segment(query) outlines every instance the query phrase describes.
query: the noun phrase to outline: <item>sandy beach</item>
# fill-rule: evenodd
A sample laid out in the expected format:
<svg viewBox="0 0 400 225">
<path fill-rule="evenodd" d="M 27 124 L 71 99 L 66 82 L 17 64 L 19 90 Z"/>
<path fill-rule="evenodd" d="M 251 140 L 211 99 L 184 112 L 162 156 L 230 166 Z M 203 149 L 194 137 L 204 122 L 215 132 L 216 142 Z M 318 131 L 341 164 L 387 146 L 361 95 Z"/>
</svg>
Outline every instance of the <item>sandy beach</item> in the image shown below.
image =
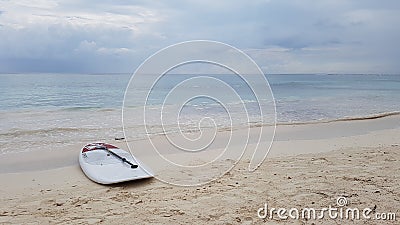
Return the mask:
<svg viewBox="0 0 400 225">
<path fill-rule="evenodd" d="M 259 218 L 257 211 L 265 206 L 280 208 L 298 208 L 313 207 L 317 209 L 336 205 L 339 197 L 345 198 L 347 202 L 346 207 L 370 208 L 375 213 L 395 213 L 399 218 L 400 212 L 400 130 L 400 116 L 395 115 L 377 119 L 277 126 L 276 135 L 271 151 L 264 163 L 254 173 L 247 170 L 249 158 L 245 156 L 232 170 L 219 179 L 205 185 L 194 187 L 180 187 L 168 184 L 155 179 L 150 179 L 105 186 L 94 183 L 85 177 L 78 164 L 78 152 L 85 143 L 79 143 L 56 150 L 47 145 L 42 151 L 1 155 L 0 160 L 0 201 L 0 224 L 350 224 L 398 224 L 399 219 L 393 220 L 362 219 L 358 220 L 332 219 L 326 216 L 322 219 L 281 219 L 276 215 L 272 218 Z M 124 148 L 124 141 L 108 141 Z M 144 147 L 139 141 L 134 145 L 138 148 Z"/>
<path fill-rule="evenodd" d="M 276 0 L 236 1 L 114 1 L 0 0 L 0 225 L 93 224 L 201 224 L 241 225 L 264 224 L 328 225 L 333 224 L 400 225 L 400 28 L 400 1 L 304 1 Z"/>
</svg>

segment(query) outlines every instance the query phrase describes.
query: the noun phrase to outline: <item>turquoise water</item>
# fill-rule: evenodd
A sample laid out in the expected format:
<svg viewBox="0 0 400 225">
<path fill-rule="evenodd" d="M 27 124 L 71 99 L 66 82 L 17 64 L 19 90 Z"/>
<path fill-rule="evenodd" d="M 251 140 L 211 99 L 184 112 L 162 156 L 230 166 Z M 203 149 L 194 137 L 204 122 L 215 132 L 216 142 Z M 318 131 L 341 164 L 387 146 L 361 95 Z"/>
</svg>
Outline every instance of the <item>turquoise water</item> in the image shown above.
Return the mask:
<svg viewBox="0 0 400 225">
<path fill-rule="evenodd" d="M 345 117 L 355 117 L 400 110 L 400 75 L 267 75 L 277 104 L 278 121 L 282 122 L 305 121 L 328 119 L 335 119 Z M 0 111 L 43 110 L 85 110 L 108 109 L 118 109 L 122 107 L 124 92 L 130 78 L 130 74 L 92 75 L 62 74 L 1 74 L 0 79 Z M 149 97 L 149 104 L 161 105 L 167 93 L 178 83 L 193 76 L 189 75 L 174 75 L 160 82 Z M 255 100 L 236 76 L 210 75 L 229 83 L 245 101 L 250 102 Z M 210 96 L 214 90 L 213 85 L 209 83 Z M 212 102 L 202 101 L 204 105 Z M 189 86 L 187 92 L 192 91 Z"/>
<path fill-rule="evenodd" d="M 46 143 L 60 147 L 77 141 L 88 142 L 101 140 L 105 141 L 123 136 L 121 118 L 121 110 L 125 91 L 131 75 L 122 74 L 83 75 L 75 74 L 0 74 L 0 143 L 3 147 L 0 152 L 13 152 L 17 142 L 21 146 L 27 146 L 31 149 L 39 148 L 36 143 Z M 278 123 L 290 123 L 365 117 L 369 115 L 400 111 L 400 75 L 328 75 L 306 74 L 304 75 L 267 75 L 275 98 Z M 183 109 L 181 123 L 189 129 L 197 125 L 199 120 L 205 116 L 216 118 L 217 125 L 221 127 L 229 125 L 224 109 L 209 99 L 199 98 L 188 103 Z M 149 96 L 148 105 L 161 108 L 165 97 L 176 84 L 197 75 L 169 75 L 156 84 Z M 228 83 L 239 95 L 245 102 L 249 115 L 256 115 L 258 111 L 257 102 L 250 90 L 238 77 L 231 75 L 207 75 Z M 211 82 L 188 87 L 184 91 L 190 92 L 195 88 L 204 88 L 211 96 L 219 91 Z M 138 129 L 137 133 L 135 138 L 141 139 L 147 135 Z M 242 104 L 228 99 L 226 103 L 234 106 Z M 172 120 L 167 122 L 166 127 L 177 122 Z M 161 126 L 149 120 L 150 126 Z M 140 126 L 143 121 L 135 121 L 134 125 Z M 138 102 L 138 113 L 143 112 Z M 266 116 L 272 119 L 272 114 Z"/>
<path fill-rule="evenodd" d="M 130 77 L 129 75 L 88 75 L 66 74 L 0 74 L 0 110 L 5 111 L 56 109 L 65 110 L 99 108 L 116 108 L 121 106 L 122 102 L 123 94 Z"/>
<path fill-rule="evenodd" d="M 362 117 L 370 115 L 391 112 L 400 110 L 400 75 L 285 75 L 281 76 L 277 75 L 269 77 L 277 103 L 278 121 L 285 122 L 323 120 L 331 120 L 349 117 L 349 118 Z"/>
</svg>

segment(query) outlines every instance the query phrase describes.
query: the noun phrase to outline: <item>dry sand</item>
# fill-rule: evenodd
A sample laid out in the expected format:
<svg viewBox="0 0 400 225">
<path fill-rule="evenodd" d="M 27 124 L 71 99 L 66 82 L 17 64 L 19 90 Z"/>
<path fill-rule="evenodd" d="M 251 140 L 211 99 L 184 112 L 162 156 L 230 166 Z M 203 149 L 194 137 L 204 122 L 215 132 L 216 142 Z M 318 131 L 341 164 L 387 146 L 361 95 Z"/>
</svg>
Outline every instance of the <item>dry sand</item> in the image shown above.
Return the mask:
<svg viewBox="0 0 400 225">
<path fill-rule="evenodd" d="M 61 150 L 44 150 L 39 152 L 2 155 L 0 159 L 0 224 L 198 224 L 364 224 L 399 224 L 399 217 L 394 221 L 380 221 L 363 219 L 355 221 L 325 218 L 320 220 L 294 219 L 281 220 L 276 216 L 272 219 L 259 219 L 256 211 L 266 203 L 271 207 L 298 208 L 312 207 L 318 209 L 330 206 L 336 206 L 336 198 L 343 196 L 349 201 L 347 207 L 370 208 L 376 213 L 396 213 L 400 218 L 400 116 L 392 116 L 373 120 L 297 125 L 282 125 L 277 127 L 277 135 L 269 156 L 259 169 L 252 173 L 247 170 L 249 160 L 245 158 L 232 170 L 219 179 L 208 184 L 196 187 L 178 187 L 161 182 L 156 179 L 151 179 L 106 186 L 96 184 L 87 179 L 81 171 L 77 163 L 78 150 L 86 143 L 78 143 Z M 123 147 L 123 142 L 111 142 Z M 139 141 L 136 146 L 141 146 Z"/>
</svg>

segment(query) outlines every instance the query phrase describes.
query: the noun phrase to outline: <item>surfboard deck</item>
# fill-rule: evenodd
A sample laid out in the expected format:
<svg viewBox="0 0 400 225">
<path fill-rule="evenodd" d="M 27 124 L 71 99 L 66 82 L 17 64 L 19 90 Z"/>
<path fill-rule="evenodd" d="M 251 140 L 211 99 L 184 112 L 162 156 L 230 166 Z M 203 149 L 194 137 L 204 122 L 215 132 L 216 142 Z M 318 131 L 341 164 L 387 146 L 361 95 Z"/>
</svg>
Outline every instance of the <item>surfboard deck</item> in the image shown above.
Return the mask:
<svg viewBox="0 0 400 225">
<path fill-rule="evenodd" d="M 97 142 L 99 143 L 91 143 L 84 146 L 80 152 L 79 157 L 79 163 L 82 170 L 87 177 L 96 183 L 105 184 L 111 184 L 123 182 L 154 177 L 154 176 L 151 170 L 136 158 L 129 153 L 129 152 L 107 143 Z M 125 161 L 118 157 L 119 156 L 127 160 Z M 130 165 L 128 162 L 129 162 L 135 166 Z"/>
</svg>

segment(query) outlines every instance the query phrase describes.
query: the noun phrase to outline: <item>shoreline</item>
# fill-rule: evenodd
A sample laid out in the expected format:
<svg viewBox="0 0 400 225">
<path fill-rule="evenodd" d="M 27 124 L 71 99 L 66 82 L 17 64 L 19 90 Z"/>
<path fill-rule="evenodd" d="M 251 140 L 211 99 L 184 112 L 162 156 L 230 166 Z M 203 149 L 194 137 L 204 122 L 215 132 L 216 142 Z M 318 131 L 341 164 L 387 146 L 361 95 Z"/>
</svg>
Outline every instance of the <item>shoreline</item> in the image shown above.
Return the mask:
<svg viewBox="0 0 400 225">
<path fill-rule="evenodd" d="M 78 143 L 82 145 L 96 141 L 111 142 L 124 136 L 120 115 L 120 109 L 114 109 L 112 112 L 102 109 L 94 114 L 89 111 L 77 111 L 72 114 L 66 111 L 62 112 L 57 111 L 53 112 L 46 111 L 42 112 L 22 112 L 15 114 L 3 114 L 2 124 L 8 129 L 3 129 L 0 135 L 3 139 L 1 142 L 2 146 L 0 150 L 0 160 L 5 155 L 30 152 L 35 151 L 39 152 L 47 149 L 51 146 L 56 149 L 69 148 L 80 148 L 80 146 L 74 146 Z M 301 122 L 278 122 L 276 125 L 278 129 L 295 126 L 306 125 L 335 124 L 348 121 L 373 121 L 388 118 L 396 118 L 400 116 L 400 111 L 393 111 L 381 113 L 335 119 L 318 120 Z M 265 127 L 262 129 L 271 129 L 272 125 L 257 123 L 251 123 L 247 125 L 237 125 L 232 128 L 222 126 L 217 129 L 218 133 L 226 132 L 232 130 L 236 132 L 245 129 L 257 129 L 260 127 Z M 147 140 L 146 131 L 138 125 L 131 128 L 133 135 L 129 138 L 132 142 Z M 165 131 L 168 133 L 163 133 L 163 128 L 158 125 L 151 125 L 151 129 L 154 129 L 154 133 L 149 135 L 152 138 L 168 135 L 179 135 L 180 131 L 172 129 Z M 183 126 L 183 133 L 191 135 L 198 131 L 192 127 L 187 127 Z M 83 122 L 70 118 L 82 118 Z M 203 128 L 206 129 L 212 130 L 212 128 Z M 2 170 L 0 165 L 0 174 Z M 168 128 L 173 126 L 167 125 Z"/>
<path fill-rule="evenodd" d="M 310 124 L 329 123 L 341 122 L 350 121 L 355 121 L 372 120 L 379 119 L 387 117 L 398 116 L 400 115 L 400 111 L 391 111 L 389 112 L 385 112 L 368 114 L 363 116 L 358 115 L 360 116 L 345 117 L 334 119 L 326 119 L 309 121 L 301 122 L 277 122 L 277 125 L 305 125 Z"/>
<path fill-rule="evenodd" d="M 97 107 L 77 106 L 70 107 L 63 107 L 37 108 L 31 109 L 33 108 L 29 108 L 7 109 L 9 110 L 0 109 L 0 113 L 5 114 L 27 114 L 31 113 L 35 114 L 40 113 L 49 113 L 72 112 L 115 112 L 120 111 L 122 114 L 122 107 L 110 107 L 110 108 L 95 106 Z M 327 123 L 345 121 L 353 121 L 364 120 L 377 119 L 387 117 L 400 115 L 400 111 L 394 110 L 395 111 L 373 112 L 366 114 L 358 115 L 346 116 L 335 118 L 328 118 L 311 120 L 301 121 L 277 121 L 277 125 L 299 125 L 304 124 Z M 268 126 L 268 124 L 263 124 L 264 126 Z"/>
<path fill-rule="evenodd" d="M 267 158 L 281 156 L 286 156 L 311 153 L 327 152 L 346 147 L 357 147 L 349 141 L 343 141 L 343 139 L 350 139 L 362 143 L 369 146 L 374 146 L 375 140 L 379 140 L 383 144 L 388 144 L 392 142 L 396 142 L 396 136 L 400 141 L 400 131 L 400 113 L 389 113 L 384 116 L 374 117 L 370 119 L 354 120 L 339 120 L 330 122 L 291 124 L 277 125 L 273 145 Z M 19 173 L 29 171 L 38 171 L 61 168 L 71 166 L 79 166 L 77 161 L 79 150 L 88 143 L 82 142 L 83 143 L 68 144 L 62 149 L 52 149 L 51 146 L 43 146 L 42 150 L 1 154 L 0 157 L 0 174 L 9 173 Z M 128 150 L 125 140 L 121 141 L 111 140 L 100 140 L 116 145 L 121 148 Z M 146 139 L 132 140 L 133 145 L 143 146 L 141 148 L 148 148 Z M 248 130 L 243 129 L 235 129 L 234 132 L 239 132 L 239 135 L 245 136 Z M 151 140 L 156 140 L 165 137 L 165 135 L 154 135 Z M 228 130 L 218 131 L 219 134 L 228 135 Z M 257 132 L 256 127 L 252 127 L 249 134 Z M 299 146 L 300 151 L 294 151 L 296 145 Z M 252 145 L 254 144 L 251 139 L 248 144 Z M 336 142 L 345 144 L 334 144 Z M 310 150 L 309 146 L 314 146 Z M 381 137 L 379 139 L 375 136 Z"/>
</svg>

